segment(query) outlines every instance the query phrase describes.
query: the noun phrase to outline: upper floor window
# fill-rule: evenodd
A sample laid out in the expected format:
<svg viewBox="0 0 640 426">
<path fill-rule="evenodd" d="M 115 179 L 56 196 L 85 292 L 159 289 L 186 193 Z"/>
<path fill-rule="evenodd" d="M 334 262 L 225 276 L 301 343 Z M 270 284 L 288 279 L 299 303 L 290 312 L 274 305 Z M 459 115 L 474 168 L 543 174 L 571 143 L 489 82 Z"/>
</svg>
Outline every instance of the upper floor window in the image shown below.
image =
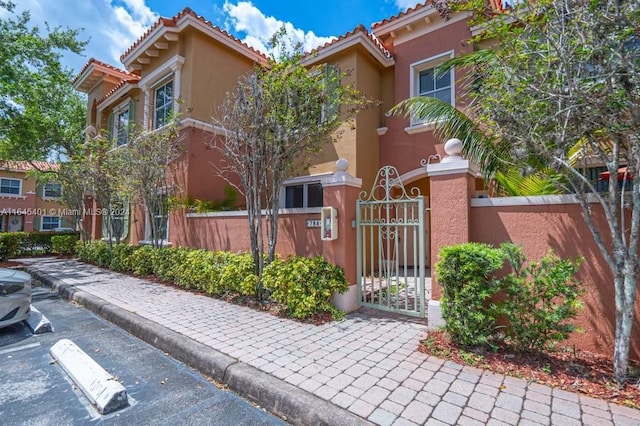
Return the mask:
<svg viewBox="0 0 640 426">
<path fill-rule="evenodd" d="M 128 102 L 126 104 L 119 108 L 114 111 L 114 120 L 113 125 L 112 134 L 117 146 L 121 146 L 127 144 L 128 140 L 129 127 L 130 113 Z"/>
<path fill-rule="evenodd" d="M 338 90 L 340 83 L 340 73 L 339 69 L 336 65 L 326 64 L 323 71 L 323 82 L 324 86 L 323 91 L 323 96 L 324 100 L 322 105 L 320 123 L 324 124 L 335 119 L 339 112 L 340 106 L 338 96 Z"/>
<path fill-rule="evenodd" d="M 62 185 L 59 183 L 53 183 L 49 182 L 51 183 L 45 183 L 43 189 L 43 198 L 57 199 L 61 198 L 62 194 Z"/>
<path fill-rule="evenodd" d="M 22 181 L 20 179 L 2 178 L 0 180 L 0 194 L 7 195 L 21 195 L 21 185 Z"/>
<path fill-rule="evenodd" d="M 155 89 L 154 96 L 154 115 L 153 128 L 157 129 L 165 125 L 169 120 L 173 111 L 173 81 L 168 81 Z"/>
<path fill-rule="evenodd" d="M 454 56 L 452 50 L 411 64 L 410 69 L 411 74 L 410 85 L 410 96 L 426 96 L 436 98 L 455 106 L 454 73 L 454 69 L 444 72 L 440 72 L 437 67 Z M 414 126 L 427 123 L 411 118 L 411 125 Z"/>
<path fill-rule="evenodd" d="M 284 208 L 299 208 L 322 207 L 323 203 L 323 189 L 320 182 L 310 182 L 308 183 L 303 183 L 285 186 L 285 197 Z"/>
<path fill-rule="evenodd" d="M 439 99 L 450 104 L 452 100 L 451 72 L 436 74 L 436 68 L 429 68 L 419 72 L 418 81 L 418 96 L 427 96 Z"/>
</svg>

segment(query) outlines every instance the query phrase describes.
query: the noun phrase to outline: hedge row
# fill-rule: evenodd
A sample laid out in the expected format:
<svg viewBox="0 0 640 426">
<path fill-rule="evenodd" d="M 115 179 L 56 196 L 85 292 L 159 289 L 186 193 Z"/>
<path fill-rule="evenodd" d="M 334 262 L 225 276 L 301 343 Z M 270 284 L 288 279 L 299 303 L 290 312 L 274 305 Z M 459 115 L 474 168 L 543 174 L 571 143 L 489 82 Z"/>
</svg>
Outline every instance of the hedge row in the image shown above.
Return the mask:
<svg viewBox="0 0 640 426">
<path fill-rule="evenodd" d="M 185 288 L 199 290 L 216 297 L 233 296 L 257 296 L 259 279 L 254 273 L 254 263 L 251 255 L 247 253 L 212 252 L 204 250 L 179 247 L 170 247 L 155 249 L 149 246 L 135 246 L 124 244 L 109 245 L 102 241 L 95 241 L 84 245 L 79 242 L 76 246 L 76 254 L 81 260 L 122 272 L 131 272 L 140 276 L 152 275 Z M 343 314 L 330 303 L 331 295 L 336 292 L 342 293 L 347 290 L 348 284 L 342 269 L 321 258 L 290 257 L 286 260 L 278 259 L 265 267 L 260 288 L 270 295 L 271 299 L 287 307 L 290 315 L 295 318 L 305 319 L 317 314 L 329 312 L 334 318 L 338 318 Z"/>
<path fill-rule="evenodd" d="M 55 253 L 64 254 L 71 253 L 75 244 L 79 239 L 79 233 L 75 232 L 58 233 L 48 232 L 39 232 L 8 232 L 0 233 L 0 261 L 6 261 L 11 258 L 18 256 L 51 254 Z"/>
</svg>

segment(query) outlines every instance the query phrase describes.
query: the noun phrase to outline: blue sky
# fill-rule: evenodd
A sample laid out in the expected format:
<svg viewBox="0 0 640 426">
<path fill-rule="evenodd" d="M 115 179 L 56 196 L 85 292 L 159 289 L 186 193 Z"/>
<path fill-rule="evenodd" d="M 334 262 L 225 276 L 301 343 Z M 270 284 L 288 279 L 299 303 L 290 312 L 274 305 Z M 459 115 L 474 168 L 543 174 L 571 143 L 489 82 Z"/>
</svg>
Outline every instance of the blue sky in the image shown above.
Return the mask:
<svg viewBox="0 0 640 426">
<path fill-rule="evenodd" d="M 222 28 L 254 47 L 266 53 L 266 43 L 270 35 L 284 24 L 288 31 L 309 50 L 353 29 L 360 23 L 368 28 L 372 24 L 413 6 L 421 0 L 333 0 L 311 1 L 307 0 L 291 1 L 256 0 L 186 0 L 180 1 L 156 0 L 15 0 L 18 12 L 26 9 L 31 12 L 33 24 L 43 28 L 45 22 L 54 27 L 82 28 L 80 39 L 89 40 L 84 56 L 65 55 L 64 63 L 76 73 L 91 56 L 119 67 L 119 56 L 152 24 L 161 16 L 171 17 L 187 6 Z"/>
</svg>

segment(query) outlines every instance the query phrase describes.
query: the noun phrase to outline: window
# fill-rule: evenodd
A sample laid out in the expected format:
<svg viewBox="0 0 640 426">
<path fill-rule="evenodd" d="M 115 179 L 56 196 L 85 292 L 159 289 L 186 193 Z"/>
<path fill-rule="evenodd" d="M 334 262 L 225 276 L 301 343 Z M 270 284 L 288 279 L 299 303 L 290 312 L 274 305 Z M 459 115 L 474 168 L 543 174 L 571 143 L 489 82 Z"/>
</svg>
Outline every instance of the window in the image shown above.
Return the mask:
<svg viewBox="0 0 640 426">
<path fill-rule="evenodd" d="M 128 103 L 127 105 L 118 109 L 114 111 L 114 120 L 112 132 L 113 137 L 116 142 L 116 146 L 121 146 L 126 144 L 128 140 L 129 122 L 130 117 Z"/>
<path fill-rule="evenodd" d="M 411 64 L 410 69 L 410 91 L 409 96 L 422 96 L 436 98 L 455 106 L 454 75 L 454 69 L 446 72 L 439 72 L 438 66 L 453 57 L 453 51 L 449 51 L 421 61 Z M 411 118 L 411 126 L 416 126 L 420 124 L 428 124 Z"/>
<path fill-rule="evenodd" d="M 324 91 L 323 96 L 324 100 L 321 111 L 320 124 L 324 124 L 335 119 L 339 112 L 340 105 L 337 98 L 337 91 L 340 84 L 340 79 L 339 68 L 336 66 L 331 64 L 327 64 L 324 69 L 323 77 L 324 81 Z"/>
<path fill-rule="evenodd" d="M 169 120 L 173 111 L 173 81 L 169 81 L 155 89 L 154 98 L 154 117 L 153 128 L 157 129 L 165 125 Z"/>
<path fill-rule="evenodd" d="M 148 210 L 145 234 L 146 236 L 146 241 L 151 241 L 168 242 L 168 231 L 169 223 L 168 218 L 169 204 L 168 197 L 165 195 L 154 204 L 157 204 Z"/>
<path fill-rule="evenodd" d="M 435 68 L 429 68 L 419 72 L 418 83 L 418 96 L 426 96 L 436 98 L 448 103 L 451 103 L 452 99 L 451 86 L 451 72 L 437 74 Z"/>
<path fill-rule="evenodd" d="M 301 184 L 285 186 L 285 197 L 284 208 L 299 208 L 322 207 L 323 203 L 323 191 L 321 183 L 317 182 L 311 182 L 309 183 L 301 183 Z"/>
<path fill-rule="evenodd" d="M 103 216 L 102 227 L 102 233 L 103 239 L 108 240 L 110 237 L 112 241 L 120 242 L 127 237 L 129 229 L 129 204 L 127 200 L 119 199 L 111 203 L 111 207 L 109 210 L 109 214 Z"/>
<path fill-rule="evenodd" d="M 60 217 L 56 216 L 43 216 L 42 219 L 41 226 L 41 230 L 43 231 L 52 230 L 60 227 Z"/>
<path fill-rule="evenodd" d="M 43 198 L 47 199 L 49 198 L 53 199 L 57 199 L 61 198 L 62 194 L 62 185 L 58 183 L 45 183 L 43 189 Z"/>
<path fill-rule="evenodd" d="M 21 179 L 0 178 L 0 194 L 7 195 L 21 195 Z"/>
</svg>

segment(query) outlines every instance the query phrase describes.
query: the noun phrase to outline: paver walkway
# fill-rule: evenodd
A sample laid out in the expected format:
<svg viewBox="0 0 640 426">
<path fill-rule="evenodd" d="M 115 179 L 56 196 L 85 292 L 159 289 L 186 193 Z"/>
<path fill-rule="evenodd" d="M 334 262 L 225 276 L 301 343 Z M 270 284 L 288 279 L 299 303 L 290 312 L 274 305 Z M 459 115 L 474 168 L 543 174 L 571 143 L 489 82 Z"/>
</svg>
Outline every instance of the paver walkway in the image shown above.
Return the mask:
<svg viewBox="0 0 640 426">
<path fill-rule="evenodd" d="M 363 310 L 346 316 L 345 321 L 317 326 L 300 323 L 189 292 L 112 272 L 71 260 L 45 259 L 26 259 L 32 269 L 42 272 L 124 309 L 191 338 L 348 410 L 372 422 L 383 425 L 431 424 L 436 425 L 530 425 L 640 425 L 640 411 L 584 396 L 442 360 L 416 351 L 419 341 L 426 336 L 426 325 L 419 321 Z"/>
</svg>

